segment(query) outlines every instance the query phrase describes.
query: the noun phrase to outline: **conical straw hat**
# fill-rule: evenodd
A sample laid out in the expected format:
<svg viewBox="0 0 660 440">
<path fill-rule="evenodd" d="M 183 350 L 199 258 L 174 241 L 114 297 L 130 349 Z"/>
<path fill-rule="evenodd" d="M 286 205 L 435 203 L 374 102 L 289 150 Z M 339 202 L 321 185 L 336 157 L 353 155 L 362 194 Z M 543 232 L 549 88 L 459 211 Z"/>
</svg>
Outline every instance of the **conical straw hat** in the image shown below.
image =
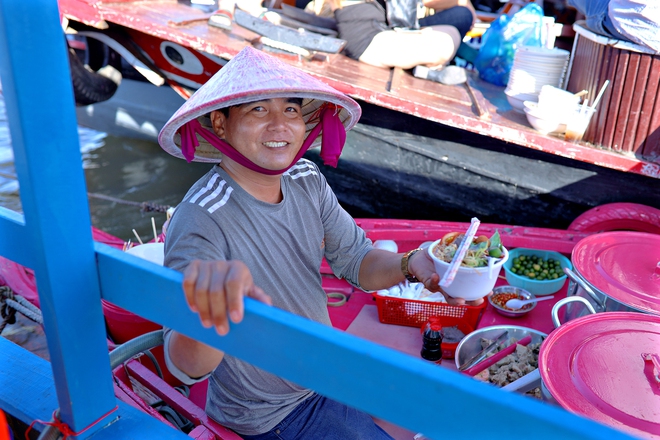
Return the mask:
<svg viewBox="0 0 660 440">
<path fill-rule="evenodd" d="M 190 97 L 177 111 L 164 126 L 159 135 L 159 143 L 164 150 L 176 157 L 185 158 L 181 149 L 181 137 L 178 131 L 183 125 L 197 118 L 202 126 L 211 130 L 211 124 L 208 116 L 211 111 L 264 99 L 281 98 L 303 98 L 302 112 L 307 128 L 307 135 L 317 124 L 320 110 L 325 103 L 336 104 L 339 109 L 339 119 L 347 132 L 357 123 L 362 111 L 353 99 L 306 73 L 276 58 L 248 46 L 243 49 Z M 221 162 L 223 154 L 203 138 L 197 134 L 199 144 L 195 150 L 193 161 L 202 162 Z M 322 133 L 316 137 L 310 148 L 321 145 Z"/>
</svg>

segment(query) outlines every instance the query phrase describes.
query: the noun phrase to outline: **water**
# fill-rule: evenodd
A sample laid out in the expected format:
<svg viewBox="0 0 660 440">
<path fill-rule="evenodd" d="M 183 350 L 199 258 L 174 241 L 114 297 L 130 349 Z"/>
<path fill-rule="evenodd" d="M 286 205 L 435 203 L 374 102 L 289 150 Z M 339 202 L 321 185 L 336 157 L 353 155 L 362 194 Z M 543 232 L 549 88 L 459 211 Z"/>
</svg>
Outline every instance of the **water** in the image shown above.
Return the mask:
<svg viewBox="0 0 660 440">
<path fill-rule="evenodd" d="M 105 132 L 79 126 L 78 130 L 83 165 L 89 197 L 90 216 L 92 225 L 124 240 L 136 240 L 132 230 L 135 229 L 144 241 L 153 238 L 151 218 L 154 217 L 158 232 L 167 215 L 161 212 L 146 212 L 135 204 L 145 203 L 161 206 L 176 206 L 192 183 L 211 167 L 207 164 L 187 163 L 164 152 L 155 141 L 143 140 L 111 135 Z M 0 206 L 22 213 L 19 184 L 16 178 L 9 129 L 6 116 L 4 100 L 0 93 Z M 98 196 L 107 196 L 118 201 L 103 200 Z"/>
</svg>

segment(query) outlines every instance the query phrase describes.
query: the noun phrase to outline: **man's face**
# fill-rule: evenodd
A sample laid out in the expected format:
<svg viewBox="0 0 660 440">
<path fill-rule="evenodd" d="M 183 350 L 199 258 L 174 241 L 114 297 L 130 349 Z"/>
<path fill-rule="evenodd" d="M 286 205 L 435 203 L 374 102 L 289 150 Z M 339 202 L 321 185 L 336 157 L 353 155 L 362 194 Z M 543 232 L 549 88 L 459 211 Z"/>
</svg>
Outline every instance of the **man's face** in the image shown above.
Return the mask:
<svg viewBox="0 0 660 440">
<path fill-rule="evenodd" d="M 214 132 L 247 158 L 255 164 L 267 169 L 282 169 L 289 166 L 299 151 L 305 138 L 306 127 L 302 117 L 300 104 L 295 99 L 287 98 L 275 98 L 249 103 L 229 108 L 229 117 L 218 111 L 212 112 L 211 116 Z"/>
</svg>

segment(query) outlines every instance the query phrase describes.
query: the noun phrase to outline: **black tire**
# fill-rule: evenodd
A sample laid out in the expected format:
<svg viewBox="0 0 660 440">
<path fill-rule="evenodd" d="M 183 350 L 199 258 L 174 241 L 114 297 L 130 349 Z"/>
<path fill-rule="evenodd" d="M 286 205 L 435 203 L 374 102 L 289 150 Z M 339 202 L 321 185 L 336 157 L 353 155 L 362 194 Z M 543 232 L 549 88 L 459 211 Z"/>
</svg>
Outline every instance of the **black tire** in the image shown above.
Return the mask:
<svg viewBox="0 0 660 440">
<path fill-rule="evenodd" d="M 77 56 L 73 49 L 69 49 L 69 60 L 73 87 L 76 104 L 78 106 L 83 106 L 92 104 L 110 99 L 114 94 L 118 87 L 119 81 L 111 79 L 96 72 L 91 71 L 86 68 Z"/>
</svg>

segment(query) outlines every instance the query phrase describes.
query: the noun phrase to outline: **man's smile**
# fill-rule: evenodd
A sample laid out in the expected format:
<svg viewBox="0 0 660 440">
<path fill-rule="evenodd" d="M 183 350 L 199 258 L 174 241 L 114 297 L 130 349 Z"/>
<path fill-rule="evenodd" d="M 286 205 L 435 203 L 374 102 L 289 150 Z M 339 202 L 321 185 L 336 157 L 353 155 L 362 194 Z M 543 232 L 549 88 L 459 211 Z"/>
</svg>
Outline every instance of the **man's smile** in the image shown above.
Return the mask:
<svg viewBox="0 0 660 440">
<path fill-rule="evenodd" d="M 273 141 L 269 141 L 271 142 L 263 142 L 263 145 L 270 148 L 280 148 L 288 145 L 290 143 L 283 141 L 278 141 L 280 142 Z"/>
</svg>

